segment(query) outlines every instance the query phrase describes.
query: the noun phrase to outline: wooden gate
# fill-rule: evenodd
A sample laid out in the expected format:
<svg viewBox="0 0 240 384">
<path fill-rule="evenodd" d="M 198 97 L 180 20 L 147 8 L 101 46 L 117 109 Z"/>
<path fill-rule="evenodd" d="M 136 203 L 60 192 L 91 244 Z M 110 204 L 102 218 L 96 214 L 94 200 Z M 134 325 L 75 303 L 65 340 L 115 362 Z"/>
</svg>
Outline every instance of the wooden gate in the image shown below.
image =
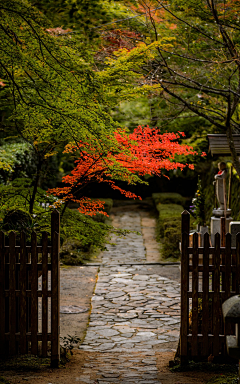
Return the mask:
<svg viewBox="0 0 240 384">
<path fill-rule="evenodd" d="M 59 305 L 60 301 L 59 296 L 59 286 L 60 288 L 59 275 L 60 270 L 59 261 L 59 233 L 60 225 L 59 212 L 55 210 L 51 216 L 51 244 L 50 246 L 47 233 L 42 234 L 41 246 L 37 245 L 37 235 L 33 231 L 31 235 L 31 245 L 26 245 L 26 235 L 23 231 L 20 235 L 20 244 L 16 246 L 16 236 L 14 232 L 10 232 L 8 245 L 6 245 L 4 232 L 0 232 L 0 356 L 23 354 L 29 353 L 40 356 L 47 357 L 51 349 L 51 365 L 54 367 L 58 366 L 60 356 L 59 337 Z"/>
<path fill-rule="evenodd" d="M 181 319 L 180 342 L 180 349 L 181 361 L 185 362 L 190 359 L 205 360 L 208 356 L 221 357 L 226 356 L 226 350 L 225 335 L 234 333 L 234 330 L 230 328 L 225 329 L 222 316 L 222 303 L 231 296 L 239 294 L 240 276 L 240 232 L 236 238 L 236 247 L 231 247 L 231 234 L 226 234 L 224 247 L 220 247 L 220 234 L 215 234 L 215 246 L 211 248 L 210 243 L 209 234 L 205 234 L 202 248 L 198 244 L 198 234 L 194 233 L 192 245 L 189 247 L 189 231 L 190 215 L 188 211 L 182 212 L 182 242 L 181 246 L 182 250 L 181 265 Z"/>
</svg>

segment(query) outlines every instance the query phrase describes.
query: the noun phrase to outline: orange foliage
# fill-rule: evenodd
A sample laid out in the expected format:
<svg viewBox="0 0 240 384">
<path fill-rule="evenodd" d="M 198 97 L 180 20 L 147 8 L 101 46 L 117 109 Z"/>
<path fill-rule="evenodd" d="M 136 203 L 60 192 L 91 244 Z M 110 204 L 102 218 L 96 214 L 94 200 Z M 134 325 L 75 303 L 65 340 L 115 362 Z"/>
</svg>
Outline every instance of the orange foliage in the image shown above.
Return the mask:
<svg viewBox="0 0 240 384">
<path fill-rule="evenodd" d="M 70 174 L 64 177 L 62 181 L 68 185 L 66 187 L 50 189 L 48 192 L 60 197 L 64 201 L 73 201 L 79 203 L 79 211 L 85 214 L 94 215 L 98 212 L 107 215 L 103 210 L 104 202 L 100 201 L 93 201 L 83 196 L 84 188 L 90 183 L 96 182 L 100 183 L 104 182 L 109 184 L 113 190 L 117 190 L 122 194 L 130 198 L 141 198 L 133 193 L 125 190 L 116 185 L 114 178 L 122 180 L 130 184 L 134 175 L 161 175 L 161 170 L 164 169 L 168 171 L 179 168 L 181 170 L 187 166 L 193 170 L 193 164 L 185 164 L 175 161 L 175 155 L 183 155 L 185 156 L 197 154 L 192 147 L 178 143 L 178 139 L 185 136 L 183 132 L 176 133 L 166 133 L 160 134 L 159 130 L 139 126 L 132 134 L 127 134 L 125 130 L 119 130 L 115 132 L 115 136 L 118 146 L 118 151 L 112 149 L 106 154 L 102 153 L 99 147 L 82 142 L 77 145 L 67 145 L 64 152 L 76 153 L 80 152 L 79 157 L 75 162 L 75 167 Z M 75 197 L 80 195 L 83 197 Z"/>
</svg>

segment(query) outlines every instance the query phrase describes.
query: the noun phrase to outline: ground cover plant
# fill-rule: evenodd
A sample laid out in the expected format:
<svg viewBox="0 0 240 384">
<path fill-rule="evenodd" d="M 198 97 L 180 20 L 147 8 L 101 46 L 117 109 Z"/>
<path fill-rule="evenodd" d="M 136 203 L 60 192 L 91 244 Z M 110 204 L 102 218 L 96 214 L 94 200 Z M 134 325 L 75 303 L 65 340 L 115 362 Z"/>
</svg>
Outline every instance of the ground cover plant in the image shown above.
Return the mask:
<svg viewBox="0 0 240 384">
<path fill-rule="evenodd" d="M 213 373 L 217 373 L 205 384 L 238 384 L 238 376 L 237 374 L 238 368 L 237 364 L 231 363 L 233 364 L 222 364 L 207 362 L 195 362 L 191 361 L 188 365 L 177 365 L 169 370 L 173 372 L 197 371 Z"/>
<path fill-rule="evenodd" d="M 184 197 L 177 193 L 163 193 L 154 193 L 152 196 L 156 209 L 158 213 L 158 218 L 156 232 L 158 241 L 163 242 L 162 246 L 161 251 L 162 256 L 167 259 L 171 258 L 173 260 L 179 259 L 181 255 L 179 245 L 181 241 L 181 214 L 184 210 L 183 206 L 190 200 Z M 194 220 L 191 217 L 191 222 L 190 224 L 192 229 Z"/>
<path fill-rule="evenodd" d="M 163 240 L 162 254 L 164 258 L 170 258 L 178 259 L 180 256 L 179 242 L 181 241 L 181 214 L 184 209 L 181 205 L 175 204 L 163 204 L 159 203 L 156 207 L 159 213 L 157 228 L 157 232 L 158 238 L 161 242 Z"/>
</svg>

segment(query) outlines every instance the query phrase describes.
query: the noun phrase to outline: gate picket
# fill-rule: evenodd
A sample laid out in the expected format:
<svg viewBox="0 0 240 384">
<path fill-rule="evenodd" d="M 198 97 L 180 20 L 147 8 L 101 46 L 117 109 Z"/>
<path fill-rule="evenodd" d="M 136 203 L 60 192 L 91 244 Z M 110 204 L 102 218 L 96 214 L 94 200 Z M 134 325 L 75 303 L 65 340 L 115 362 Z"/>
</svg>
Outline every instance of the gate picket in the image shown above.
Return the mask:
<svg viewBox="0 0 240 384">
<path fill-rule="evenodd" d="M 198 234 L 194 232 L 193 239 L 193 252 L 192 256 L 193 260 L 192 281 L 192 355 L 197 357 L 198 353 L 198 258 L 199 260 L 198 253 Z"/>
<path fill-rule="evenodd" d="M 3 232 L 1 230 L 0 235 L 0 309 L 1 307 L 0 314 L 0 355 L 2 358 L 5 354 L 5 344 L 4 340 L 5 328 L 5 257 L 4 253 L 5 247 L 5 236 Z"/>
<path fill-rule="evenodd" d="M 48 328 L 48 236 L 46 232 L 45 231 L 42 235 L 42 356 L 45 357 L 47 356 L 47 350 Z"/>
<path fill-rule="evenodd" d="M 203 345 L 202 348 L 202 352 L 205 356 L 209 354 L 208 335 L 209 331 L 209 249 L 210 245 L 209 238 L 209 234 L 205 232 L 204 237 L 204 241 L 203 262 L 203 282 L 202 287 L 203 285 L 202 310 L 202 317 L 204 320 L 202 323 Z"/>
<path fill-rule="evenodd" d="M 26 236 L 25 232 L 21 232 L 20 243 L 20 277 L 19 281 L 20 283 L 20 290 L 21 294 L 20 299 L 20 322 L 19 326 L 20 330 L 20 353 L 22 354 L 26 354 L 27 352 L 27 343 L 26 339 L 27 323 L 27 302 L 26 289 L 27 273 L 26 264 L 27 260 L 26 247 Z"/>
<path fill-rule="evenodd" d="M 9 351 L 10 355 L 15 355 L 16 353 L 16 342 L 15 338 L 16 328 L 16 295 L 15 297 L 16 283 L 15 275 L 16 267 L 15 244 L 15 233 L 11 232 L 9 236 L 9 331 L 10 335 L 9 344 Z"/>
</svg>

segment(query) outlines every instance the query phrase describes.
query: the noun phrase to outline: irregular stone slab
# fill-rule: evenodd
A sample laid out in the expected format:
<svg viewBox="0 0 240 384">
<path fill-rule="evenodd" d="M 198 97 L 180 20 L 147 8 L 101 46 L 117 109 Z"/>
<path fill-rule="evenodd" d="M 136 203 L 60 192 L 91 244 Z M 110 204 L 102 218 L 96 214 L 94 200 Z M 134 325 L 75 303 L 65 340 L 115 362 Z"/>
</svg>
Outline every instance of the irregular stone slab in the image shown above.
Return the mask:
<svg viewBox="0 0 240 384">
<path fill-rule="evenodd" d="M 92 297 L 92 301 L 103 301 L 104 300 L 104 296 L 99 296 L 95 295 Z"/>
<path fill-rule="evenodd" d="M 148 338 L 149 337 L 153 337 L 154 336 L 155 338 L 156 334 L 152 332 L 139 332 L 138 331 L 137 336 L 142 336 Z"/>
<path fill-rule="evenodd" d="M 119 335 L 119 332 L 117 330 L 109 329 L 105 328 L 107 329 L 104 329 L 96 330 L 96 333 L 102 336 L 107 337 Z"/>
<path fill-rule="evenodd" d="M 118 292 L 113 292 L 107 293 L 105 297 L 106 299 L 113 298 L 117 298 L 125 295 L 125 292 L 121 292 L 122 291 Z"/>
</svg>

